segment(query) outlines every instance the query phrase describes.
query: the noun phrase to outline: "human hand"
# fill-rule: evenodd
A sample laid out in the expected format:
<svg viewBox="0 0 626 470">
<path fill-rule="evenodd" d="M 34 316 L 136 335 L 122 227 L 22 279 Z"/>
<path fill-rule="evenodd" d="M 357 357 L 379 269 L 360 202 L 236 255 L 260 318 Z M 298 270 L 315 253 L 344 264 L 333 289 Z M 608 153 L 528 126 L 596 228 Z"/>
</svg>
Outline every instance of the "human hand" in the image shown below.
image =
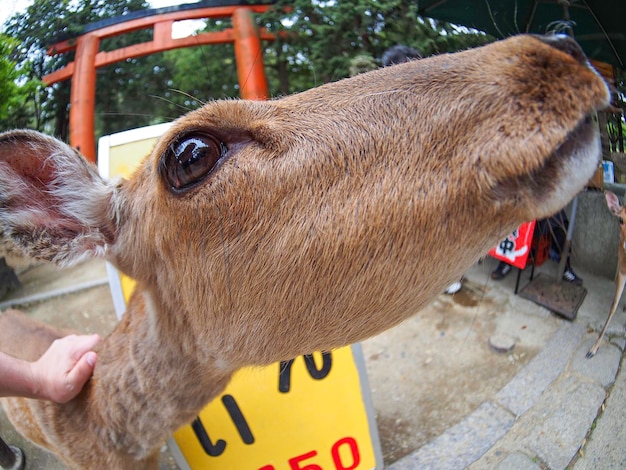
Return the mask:
<svg viewBox="0 0 626 470">
<path fill-rule="evenodd" d="M 92 374 L 98 357 L 92 349 L 102 340 L 99 336 L 95 335 L 71 335 L 55 340 L 44 354 L 37 361 L 30 363 L 32 378 L 35 394 L 38 398 L 50 400 L 60 403 L 68 402 L 78 394 Z"/>
</svg>

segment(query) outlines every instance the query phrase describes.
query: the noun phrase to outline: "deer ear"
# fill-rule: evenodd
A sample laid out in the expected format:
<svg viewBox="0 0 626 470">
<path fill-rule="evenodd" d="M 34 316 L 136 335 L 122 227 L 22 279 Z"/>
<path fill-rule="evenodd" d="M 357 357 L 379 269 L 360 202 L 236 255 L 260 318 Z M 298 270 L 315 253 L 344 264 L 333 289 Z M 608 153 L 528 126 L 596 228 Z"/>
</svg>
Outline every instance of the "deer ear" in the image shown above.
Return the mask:
<svg viewBox="0 0 626 470">
<path fill-rule="evenodd" d="M 100 178 L 94 166 L 90 164 L 75 150 L 54 138 L 32 131 L 21 130 L 0 134 L 0 228 L 8 239 L 25 254 L 34 258 L 52 261 L 60 265 L 73 264 L 88 256 L 103 256 L 106 246 L 115 240 L 117 229 L 113 202 L 116 190 Z"/>
<path fill-rule="evenodd" d="M 619 199 L 613 192 L 609 191 L 605 191 L 605 196 L 608 208 L 615 216 L 620 216 L 621 207 Z"/>
</svg>

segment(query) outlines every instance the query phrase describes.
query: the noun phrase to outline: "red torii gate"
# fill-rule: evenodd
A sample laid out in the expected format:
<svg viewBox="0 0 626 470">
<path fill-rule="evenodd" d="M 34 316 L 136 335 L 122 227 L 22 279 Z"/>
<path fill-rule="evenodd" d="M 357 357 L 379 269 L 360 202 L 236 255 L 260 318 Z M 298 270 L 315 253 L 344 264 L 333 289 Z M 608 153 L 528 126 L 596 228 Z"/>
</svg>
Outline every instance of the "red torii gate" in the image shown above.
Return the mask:
<svg viewBox="0 0 626 470">
<path fill-rule="evenodd" d="M 61 54 L 75 49 L 75 60 L 64 67 L 43 77 L 44 84 L 49 85 L 71 78 L 70 110 L 69 115 L 70 145 L 78 149 L 90 161 L 95 162 L 96 155 L 94 125 L 95 109 L 96 69 L 123 60 L 147 55 L 172 49 L 209 44 L 234 43 L 237 70 L 241 98 L 259 100 L 268 98 L 267 82 L 263 66 L 261 40 L 274 40 L 273 36 L 257 28 L 252 14 L 265 12 L 271 6 L 267 4 L 250 5 L 208 6 L 200 4 L 195 8 L 181 10 L 166 8 L 146 11 L 146 16 L 121 21 L 89 31 L 76 38 L 52 45 L 48 50 L 49 55 Z M 233 27 L 217 32 L 207 32 L 184 38 L 175 39 L 171 37 L 173 23 L 180 20 L 231 17 Z M 153 27 L 153 40 L 107 52 L 99 51 L 100 39 Z"/>
</svg>

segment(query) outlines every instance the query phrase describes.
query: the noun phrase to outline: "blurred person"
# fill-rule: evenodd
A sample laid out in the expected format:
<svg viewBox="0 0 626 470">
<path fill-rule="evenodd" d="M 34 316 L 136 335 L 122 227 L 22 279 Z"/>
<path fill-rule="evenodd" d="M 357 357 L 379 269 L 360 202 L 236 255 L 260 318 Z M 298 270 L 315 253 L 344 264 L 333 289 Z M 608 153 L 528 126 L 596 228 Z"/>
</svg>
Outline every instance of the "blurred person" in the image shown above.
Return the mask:
<svg viewBox="0 0 626 470">
<path fill-rule="evenodd" d="M 408 46 L 399 44 L 391 47 L 384 52 L 381 60 L 383 68 L 391 65 L 403 63 L 412 60 L 417 60 L 423 58 L 422 53 L 416 49 Z"/>
</svg>

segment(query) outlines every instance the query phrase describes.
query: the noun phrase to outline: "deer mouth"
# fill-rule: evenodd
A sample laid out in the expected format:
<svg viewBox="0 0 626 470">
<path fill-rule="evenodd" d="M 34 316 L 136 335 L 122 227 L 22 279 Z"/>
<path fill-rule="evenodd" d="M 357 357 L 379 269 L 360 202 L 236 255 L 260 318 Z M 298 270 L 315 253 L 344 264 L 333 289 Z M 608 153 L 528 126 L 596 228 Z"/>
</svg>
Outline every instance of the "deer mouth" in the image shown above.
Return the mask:
<svg viewBox="0 0 626 470">
<path fill-rule="evenodd" d="M 597 129 L 597 116 L 595 113 L 586 116 L 578 125 L 576 128 L 569 133 L 564 141 L 554 152 L 554 158 L 562 162 L 574 160 L 581 160 L 581 163 L 588 159 L 595 168 L 599 162 L 600 157 L 599 140 L 599 133 Z"/>
<path fill-rule="evenodd" d="M 557 205 L 567 204 L 590 180 L 598 167 L 601 154 L 599 132 L 597 122 L 597 116 L 595 113 L 586 116 L 566 137 L 562 143 L 555 149 L 547 160 L 544 166 L 535 173 L 536 181 L 536 194 L 543 198 L 546 197 L 556 201 Z"/>
<path fill-rule="evenodd" d="M 573 198 L 578 191 L 582 190 L 592 177 L 597 169 L 601 159 L 600 137 L 596 113 L 586 116 L 575 129 L 571 131 L 563 142 L 553 153 L 553 159 L 560 175 L 560 182 L 557 176 L 557 184 L 570 187 L 561 189 L 574 190 Z"/>
<path fill-rule="evenodd" d="M 501 198 L 510 198 L 518 200 L 521 193 L 530 194 L 535 203 L 544 207 L 548 212 L 546 216 L 551 215 L 551 211 L 555 212 L 561 207 L 567 204 L 585 185 L 590 180 L 597 168 L 601 154 L 596 114 L 590 114 L 583 119 L 565 138 L 538 167 L 522 176 L 513 176 L 498 183 L 495 189 L 495 196 Z"/>
</svg>

